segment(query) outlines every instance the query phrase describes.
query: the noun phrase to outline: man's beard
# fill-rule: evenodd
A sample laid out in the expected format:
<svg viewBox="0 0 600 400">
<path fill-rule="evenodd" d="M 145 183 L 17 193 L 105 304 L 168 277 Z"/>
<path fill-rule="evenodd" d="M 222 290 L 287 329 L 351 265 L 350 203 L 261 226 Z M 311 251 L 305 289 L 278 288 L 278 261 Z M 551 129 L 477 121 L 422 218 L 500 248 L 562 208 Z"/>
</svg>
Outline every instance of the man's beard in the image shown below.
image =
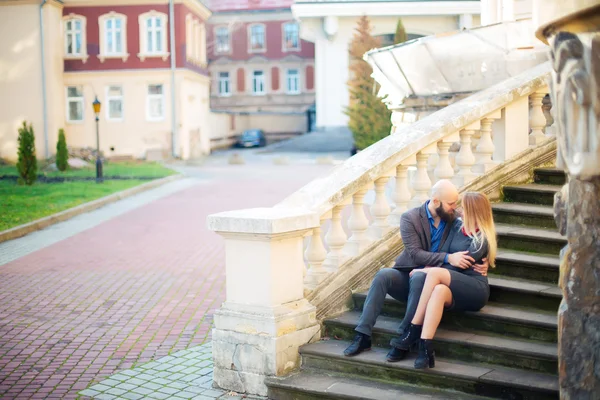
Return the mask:
<svg viewBox="0 0 600 400">
<path fill-rule="evenodd" d="M 446 222 L 450 222 L 455 218 L 454 213 L 449 213 L 445 211 L 441 203 L 440 206 L 435 210 L 437 215 L 441 218 L 440 219 Z"/>
</svg>

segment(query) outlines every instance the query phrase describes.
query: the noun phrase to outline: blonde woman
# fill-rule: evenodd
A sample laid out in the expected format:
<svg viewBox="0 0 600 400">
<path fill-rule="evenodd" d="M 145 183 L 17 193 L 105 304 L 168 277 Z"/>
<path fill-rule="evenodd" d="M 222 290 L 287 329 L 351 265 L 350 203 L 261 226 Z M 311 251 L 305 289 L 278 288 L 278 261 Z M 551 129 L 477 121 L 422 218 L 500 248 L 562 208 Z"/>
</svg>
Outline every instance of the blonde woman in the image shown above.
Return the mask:
<svg viewBox="0 0 600 400">
<path fill-rule="evenodd" d="M 416 312 L 409 327 L 400 338 L 392 340 L 392 345 L 398 349 L 407 350 L 419 340 L 419 355 L 415 362 L 415 368 L 433 368 L 435 364 L 435 355 L 433 350 L 432 341 L 445 308 L 460 311 L 479 311 L 487 303 L 490 291 L 487 277 L 470 268 L 462 269 L 446 263 L 441 267 L 412 270 L 411 274 L 423 273 L 427 274 Z M 455 220 L 448 238 L 440 251 L 448 253 L 462 252 L 467 253 L 479 264 L 486 257 L 490 266 L 494 267 L 497 248 L 496 234 L 490 202 L 484 194 L 469 191 L 462 196 L 463 220 Z"/>
</svg>

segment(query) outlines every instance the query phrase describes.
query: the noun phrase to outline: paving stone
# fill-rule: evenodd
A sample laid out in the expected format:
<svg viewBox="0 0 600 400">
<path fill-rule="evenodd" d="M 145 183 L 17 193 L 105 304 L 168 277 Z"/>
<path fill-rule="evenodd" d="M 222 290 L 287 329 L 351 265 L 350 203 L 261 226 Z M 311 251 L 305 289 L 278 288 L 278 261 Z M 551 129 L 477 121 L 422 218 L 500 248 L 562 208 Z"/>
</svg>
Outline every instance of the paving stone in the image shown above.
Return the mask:
<svg viewBox="0 0 600 400">
<path fill-rule="evenodd" d="M 123 374 L 115 374 L 117 375 L 113 375 L 110 377 L 112 380 L 116 380 L 122 382 L 127 381 L 132 378 L 131 377 Z"/>
<path fill-rule="evenodd" d="M 115 396 L 119 396 L 127 392 L 128 391 L 118 388 L 112 388 L 107 391 L 104 393 L 110 394 Z"/>
<path fill-rule="evenodd" d="M 170 372 L 171 372 L 175 373 L 180 372 L 186 369 L 186 367 L 184 366 L 179 365 L 171 368 L 167 370 Z"/>
<path fill-rule="evenodd" d="M 184 377 L 186 375 L 182 373 L 174 373 L 176 374 L 171 374 L 170 377 L 171 380 L 176 381 Z"/>
<path fill-rule="evenodd" d="M 179 382 L 173 382 L 167 385 L 167 387 L 169 387 L 177 389 L 182 390 L 189 386 L 188 384 Z"/>
<path fill-rule="evenodd" d="M 172 381 L 161 378 L 157 378 L 153 380 L 150 382 L 158 385 L 163 386 L 164 386 L 170 383 Z"/>
<path fill-rule="evenodd" d="M 117 380 L 111 379 L 106 379 L 101 382 L 102 384 L 110 387 L 114 387 L 122 383 L 122 382 Z"/>
<path fill-rule="evenodd" d="M 218 390 L 208 390 L 202 393 L 203 397 L 204 396 L 215 398 L 217 398 L 225 394 L 226 394 L 226 392 Z"/>
<path fill-rule="evenodd" d="M 160 389 L 158 389 L 158 392 L 165 393 L 171 395 L 172 395 L 181 391 L 182 390 L 168 387 L 164 387 Z"/>
<path fill-rule="evenodd" d="M 155 392 L 156 390 L 160 389 L 160 386 L 156 385 L 152 385 L 156 387 L 152 388 L 148 387 L 148 383 L 146 386 L 137 388 L 132 390 L 132 392 L 137 393 L 143 395 L 148 395 Z"/>
<path fill-rule="evenodd" d="M 97 384 L 91 387 L 90 389 L 95 390 L 99 392 L 104 392 L 110 389 L 112 387 L 108 386 L 105 385 L 101 383 L 99 384 Z"/>
<path fill-rule="evenodd" d="M 94 396 L 99 394 L 101 392 L 91 389 L 87 389 L 80 392 L 78 393 L 81 395 L 85 396 L 94 397 Z"/>
<path fill-rule="evenodd" d="M 126 383 L 138 386 L 144 385 L 147 382 L 144 380 L 138 378 L 138 377 L 127 380 L 129 381 Z"/>
<path fill-rule="evenodd" d="M 102 400 L 112 400 L 117 398 L 116 396 L 104 393 L 101 393 L 95 397 L 95 399 Z"/>
<path fill-rule="evenodd" d="M 124 394 L 120 397 L 130 400 L 136 400 L 143 399 L 144 397 L 144 395 L 138 394 L 133 392 L 129 392 Z"/>
<path fill-rule="evenodd" d="M 147 396 L 154 399 L 158 399 L 160 400 L 164 399 L 168 399 L 172 396 L 171 395 L 164 393 L 159 392 L 155 392 Z"/>
<path fill-rule="evenodd" d="M 118 386 L 116 386 L 120 389 L 124 389 L 122 390 L 130 391 L 136 388 L 137 386 L 132 384 L 126 383 L 122 383 Z"/>
</svg>

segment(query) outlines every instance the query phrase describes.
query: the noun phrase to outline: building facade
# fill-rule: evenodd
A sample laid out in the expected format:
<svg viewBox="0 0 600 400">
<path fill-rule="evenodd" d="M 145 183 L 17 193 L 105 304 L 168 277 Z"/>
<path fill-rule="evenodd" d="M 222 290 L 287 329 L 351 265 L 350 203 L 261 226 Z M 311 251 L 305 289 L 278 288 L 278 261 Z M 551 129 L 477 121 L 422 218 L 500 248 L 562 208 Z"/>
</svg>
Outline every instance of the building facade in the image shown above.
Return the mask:
<svg viewBox="0 0 600 400">
<path fill-rule="evenodd" d="M 348 126 L 348 117 L 344 112 L 349 103 L 349 93 L 347 85 L 349 77 L 349 61 L 348 48 L 359 18 L 364 15 L 369 17 L 373 30 L 373 35 L 385 38 L 394 33 L 399 18 L 401 19 L 409 38 L 439 34 L 480 25 L 481 4 L 479 0 L 451 1 L 355 0 L 296 0 L 292 7 L 293 15 L 302 24 L 301 35 L 302 39 L 315 43 L 315 78 L 317 129 L 328 129 Z M 498 2 L 502 0 L 487 0 Z"/>
<path fill-rule="evenodd" d="M 107 156 L 131 156 L 136 158 L 176 156 L 186 159 L 210 152 L 209 95 L 210 79 L 207 66 L 206 39 L 206 24 L 211 12 L 197 0 L 173 0 L 171 8 L 169 0 L 65 0 L 61 2 L 51 0 L 44 3 L 24 1 L 0 1 L 0 24 L 12 32 L 0 40 L 4 65 L 13 73 L 0 80 L 2 95 L 0 135 L 0 158 L 16 159 L 17 128 L 24 120 L 33 123 L 39 157 L 50 157 L 54 152 L 58 130 L 64 127 L 68 145 L 75 147 L 96 147 L 96 124 L 91 102 L 96 98 L 103 104 L 99 119 L 101 151 Z"/>
<path fill-rule="evenodd" d="M 291 11 L 292 0 L 207 0 L 207 4 L 213 13 L 207 28 L 207 46 L 210 73 L 212 78 L 211 93 L 211 108 L 215 111 L 223 111 L 238 115 L 247 115 L 251 120 L 249 128 L 263 129 L 268 133 L 294 132 L 299 134 L 309 130 L 308 110 L 313 105 L 315 98 L 314 71 L 314 44 L 300 38 L 300 26 L 293 18 Z"/>
</svg>

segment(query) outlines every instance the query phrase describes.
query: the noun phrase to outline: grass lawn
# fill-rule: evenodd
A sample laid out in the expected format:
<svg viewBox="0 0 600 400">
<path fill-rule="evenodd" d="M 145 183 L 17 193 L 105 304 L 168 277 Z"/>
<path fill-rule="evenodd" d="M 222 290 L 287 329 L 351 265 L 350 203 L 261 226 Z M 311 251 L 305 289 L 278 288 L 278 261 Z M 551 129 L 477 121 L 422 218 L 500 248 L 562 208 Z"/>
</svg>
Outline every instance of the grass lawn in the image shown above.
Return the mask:
<svg viewBox="0 0 600 400">
<path fill-rule="evenodd" d="M 135 162 L 110 162 L 103 165 L 103 175 L 107 177 L 111 176 L 132 177 L 143 177 L 162 178 L 176 173 L 176 172 L 157 163 Z M 95 165 L 91 165 L 89 168 L 74 170 L 68 170 L 64 172 L 57 171 L 43 172 L 38 170 L 38 175 L 44 175 L 50 177 L 95 177 Z M 12 165 L 0 166 L 0 176 L 5 175 L 18 175 L 16 167 Z"/>
<path fill-rule="evenodd" d="M 31 186 L 17 185 L 14 181 L 0 180 L 0 231 L 33 221 L 102 197 L 148 182 L 149 180 L 129 179 L 127 180 L 106 180 L 103 184 L 98 184 L 93 181 L 87 181 L 52 183 L 37 183 Z M 111 163 L 104 166 L 104 176 L 150 177 L 161 178 L 177 173 L 156 163 Z M 48 172 L 43 175 L 50 176 L 95 177 L 95 168 L 81 170 L 72 170 L 64 172 Z M 0 175 L 17 175 L 16 167 L 12 166 L 0 166 Z"/>
</svg>

